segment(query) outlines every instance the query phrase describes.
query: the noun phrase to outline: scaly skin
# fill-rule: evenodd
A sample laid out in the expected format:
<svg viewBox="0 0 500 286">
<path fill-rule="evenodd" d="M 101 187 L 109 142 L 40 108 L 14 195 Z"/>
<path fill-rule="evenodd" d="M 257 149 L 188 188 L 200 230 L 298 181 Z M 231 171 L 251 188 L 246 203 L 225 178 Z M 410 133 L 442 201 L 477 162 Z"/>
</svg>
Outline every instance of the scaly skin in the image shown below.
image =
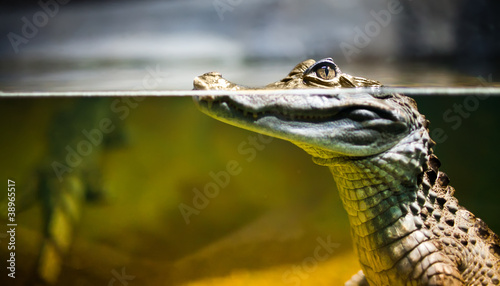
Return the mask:
<svg viewBox="0 0 500 286">
<path fill-rule="evenodd" d="M 418 111 L 415 102 L 410 98 L 397 94 L 386 94 L 382 95 L 362 93 L 345 94 L 340 92 L 336 95 L 322 95 L 214 96 L 196 97 L 195 101 L 202 111 L 215 118 L 236 126 L 290 141 L 312 155 L 315 163 L 329 167 L 337 184 L 343 205 L 348 214 L 355 249 L 362 268 L 346 285 L 498 285 L 500 277 L 500 240 L 483 221 L 459 205 L 447 176 L 439 170 L 440 163 L 432 150 L 434 143 L 429 137 L 428 122 Z M 297 65 L 285 79 L 262 88 L 267 89 L 373 87 L 381 86 L 379 82 L 343 74 L 330 58 L 319 61 L 307 60 Z M 194 79 L 195 89 L 216 90 L 235 90 L 248 89 L 225 80 L 220 74 L 211 72 Z"/>
</svg>

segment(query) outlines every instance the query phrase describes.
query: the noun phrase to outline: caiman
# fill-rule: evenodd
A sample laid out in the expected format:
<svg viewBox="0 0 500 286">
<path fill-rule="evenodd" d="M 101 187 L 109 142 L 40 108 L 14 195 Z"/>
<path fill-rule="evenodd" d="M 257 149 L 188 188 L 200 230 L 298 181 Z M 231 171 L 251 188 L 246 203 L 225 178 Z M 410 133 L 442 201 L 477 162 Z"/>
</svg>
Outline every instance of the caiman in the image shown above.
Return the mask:
<svg viewBox="0 0 500 286">
<path fill-rule="evenodd" d="M 57 284 L 66 257 L 70 249 L 74 232 L 80 219 L 83 206 L 86 202 L 101 199 L 104 194 L 102 189 L 101 172 L 102 155 L 107 147 L 116 147 L 123 144 L 124 139 L 122 131 L 110 108 L 111 102 L 109 98 L 79 98 L 70 101 L 52 117 L 47 132 L 47 151 L 45 157 L 38 165 L 31 192 L 35 194 L 32 198 L 37 198 L 41 202 L 43 223 L 43 234 L 35 270 L 33 276 L 29 278 L 28 285 L 53 285 Z M 27 197 L 19 201 L 27 201 Z"/>
<path fill-rule="evenodd" d="M 447 175 L 439 170 L 441 163 L 433 153 L 434 142 L 429 135 L 429 121 L 418 112 L 416 102 L 408 96 L 369 91 L 381 86 L 380 82 L 343 73 L 330 57 L 319 61 L 307 60 L 300 63 L 283 79 L 260 88 L 264 90 L 286 89 L 323 88 L 334 89 L 368 87 L 362 91 L 350 93 L 326 94 L 316 93 L 305 95 L 238 95 L 198 96 L 193 99 L 203 112 L 217 119 L 235 126 L 290 141 L 310 154 L 316 164 L 329 167 L 337 185 L 341 200 L 348 215 L 354 247 L 362 269 L 349 280 L 345 285 L 498 285 L 500 281 L 500 239 L 485 222 L 458 204 Z M 194 79 L 194 90 L 223 90 L 234 91 L 251 89 L 228 81 L 216 72 L 208 72 Z"/>
</svg>

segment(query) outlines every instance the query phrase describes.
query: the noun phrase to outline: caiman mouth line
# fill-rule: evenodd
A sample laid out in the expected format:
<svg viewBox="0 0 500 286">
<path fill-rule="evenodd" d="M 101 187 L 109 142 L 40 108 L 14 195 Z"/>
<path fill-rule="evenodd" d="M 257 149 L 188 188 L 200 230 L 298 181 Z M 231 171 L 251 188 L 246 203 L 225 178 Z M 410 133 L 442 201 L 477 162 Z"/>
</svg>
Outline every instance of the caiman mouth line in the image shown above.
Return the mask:
<svg viewBox="0 0 500 286">
<path fill-rule="evenodd" d="M 347 118 L 359 122 L 376 119 L 384 119 L 394 121 L 398 120 L 390 110 L 383 109 L 380 107 L 353 103 L 349 105 L 334 107 L 324 110 L 295 110 L 292 112 L 286 109 L 275 106 L 271 108 L 262 110 L 249 110 L 242 105 L 235 102 L 226 96 L 213 98 L 199 98 L 199 101 L 206 104 L 207 111 L 213 111 L 214 105 L 218 108 L 226 105 L 228 109 L 244 118 L 255 121 L 267 116 L 272 116 L 284 121 L 313 122 L 320 122 L 333 121 L 342 118 Z"/>
</svg>

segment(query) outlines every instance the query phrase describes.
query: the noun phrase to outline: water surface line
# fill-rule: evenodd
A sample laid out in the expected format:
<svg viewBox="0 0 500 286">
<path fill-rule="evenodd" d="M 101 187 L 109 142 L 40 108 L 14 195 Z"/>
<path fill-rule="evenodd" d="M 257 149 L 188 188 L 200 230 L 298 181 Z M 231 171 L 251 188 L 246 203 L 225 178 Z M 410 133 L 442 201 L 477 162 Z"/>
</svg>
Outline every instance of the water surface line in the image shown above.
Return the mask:
<svg viewBox="0 0 500 286">
<path fill-rule="evenodd" d="M 240 90 L 236 91 L 214 90 L 150 90 L 146 91 L 136 90 L 120 91 L 122 90 L 110 91 L 22 91 L 4 92 L 0 91 L 0 97 L 84 97 L 176 97 L 216 95 L 306 95 L 317 94 L 332 95 L 341 94 L 364 93 L 384 94 L 389 93 L 397 93 L 414 96 L 452 96 L 479 95 L 500 96 L 500 87 L 407 87 L 379 87 L 377 88 L 353 88 L 331 89 L 288 89 L 282 90 L 278 89 L 274 90 Z"/>
</svg>

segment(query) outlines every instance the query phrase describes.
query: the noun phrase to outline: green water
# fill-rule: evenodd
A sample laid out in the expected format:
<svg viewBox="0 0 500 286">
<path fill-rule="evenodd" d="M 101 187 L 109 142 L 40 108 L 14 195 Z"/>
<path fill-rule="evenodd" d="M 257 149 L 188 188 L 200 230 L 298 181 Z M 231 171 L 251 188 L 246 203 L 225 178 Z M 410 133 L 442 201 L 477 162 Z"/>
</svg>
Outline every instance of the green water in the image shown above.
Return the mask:
<svg viewBox="0 0 500 286">
<path fill-rule="evenodd" d="M 204 285 L 212 283 L 232 285 L 262 285 L 295 280 L 296 276 L 286 272 L 297 267 L 306 273 L 300 280 L 303 285 L 343 282 L 359 269 L 351 247 L 347 218 L 341 206 L 333 180 L 327 168 L 314 165 L 307 154 L 291 144 L 277 139 L 270 142 L 250 133 L 216 121 L 200 113 L 189 98 L 146 98 L 129 109 L 127 116 L 121 119 L 128 138 L 126 146 L 105 152 L 101 165 L 104 185 L 107 191 L 105 201 L 85 205 L 69 254 L 64 263 L 59 285 L 88 285 L 108 283 L 113 277 L 112 271 L 126 267 L 126 274 L 136 276 L 132 282 L 138 285 Z M 441 169 L 449 175 L 460 203 L 487 222 L 495 231 L 499 233 L 498 206 L 500 199 L 496 184 L 500 154 L 497 150 L 500 97 L 480 98 L 469 96 L 415 96 L 421 110 L 431 121 L 431 133 L 438 143 L 434 150 L 443 163 Z M 10 98 L 1 100 L 2 160 L 1 177 L 15 179 L 18 190 L 18 203 L 22 204 L 22 192 L 29 190 L 34 174 L 49 146 L 46 135 L 51 116 L 75 99 L 47 98 L 41 99 Z M 35 203 L 18 214 L 17 249 L 19 283 L 28 276 L 33 269 L 40 241 L 41 230 L 40 207 Z M 318 245 L 318 239 L 328 239 L 339 245 L 326 262 L 320 262 L 313 268 L 304 263 Z M 209 189 L 218 184 L 218 193 L 206 203 L 194 202 L 198 190 Z M 198 212 L 183 216 L 180 206 L 190 206 Z M 229 181 L 223 181 L 223 172 L 231 174 Z M 6 247 L 1 247 L 1 257 L 7 257 Z M 460 112 L 456 105 L 464 106 Z"/>
</svg>

